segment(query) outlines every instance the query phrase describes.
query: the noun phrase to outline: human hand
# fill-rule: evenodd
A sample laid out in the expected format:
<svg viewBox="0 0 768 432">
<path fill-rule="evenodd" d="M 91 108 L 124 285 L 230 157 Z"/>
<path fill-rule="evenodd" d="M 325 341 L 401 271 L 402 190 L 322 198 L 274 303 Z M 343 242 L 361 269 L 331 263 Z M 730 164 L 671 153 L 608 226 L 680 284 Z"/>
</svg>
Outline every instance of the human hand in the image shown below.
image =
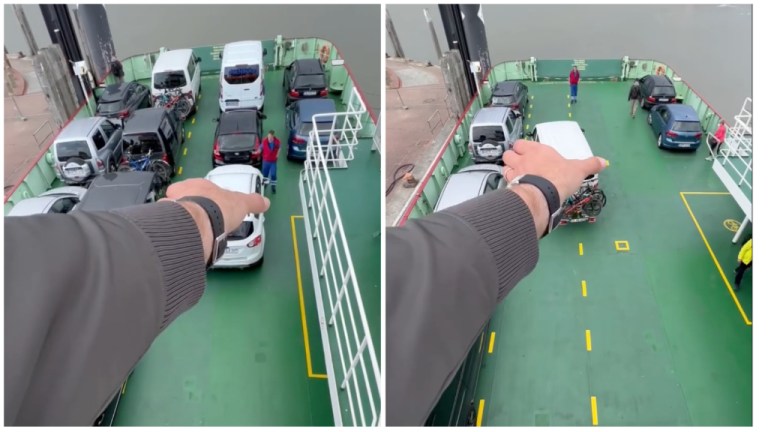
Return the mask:
<svg viewBox="0 0 768 432">
<path fill-rule="evenodd" d="M 176 200 L 189 196 L 201 196 L 212 200 L 220 207 L 224 220 L 225 230 L 228 234 L 239 227 L 246 215 L 252 213 L 256 214 L 266 212 L 270 206 L 270 200 L 258 194 L 247 194 L 224 189 L 209 181 L 201 178 L 195 178 L 172 184 L 167 188 L 165 200 Z M 206 212 L 196 203 L 188 201 L 177 202 L 190 212 L 200 231 L 206 262 L 212 253 L 213 235 L 211 224 Z"/>
<path fill-rule="evenodd" d="M 569 160 L 564 158 L 552 147 L 533 141 L 517 140 L 512 149 L 505 152 L 503 158 L 505 166 L 503 170 L 504 177 L 508 182 L 519 176 L 528 174 L 540 176 L 550 181 L 557 188 L 561 201 L 577 192 L 583 181 L 589 175 L 598 173 L 608 166 L 608 161 L 598 156 L 583 160 Z"/>
</svg>

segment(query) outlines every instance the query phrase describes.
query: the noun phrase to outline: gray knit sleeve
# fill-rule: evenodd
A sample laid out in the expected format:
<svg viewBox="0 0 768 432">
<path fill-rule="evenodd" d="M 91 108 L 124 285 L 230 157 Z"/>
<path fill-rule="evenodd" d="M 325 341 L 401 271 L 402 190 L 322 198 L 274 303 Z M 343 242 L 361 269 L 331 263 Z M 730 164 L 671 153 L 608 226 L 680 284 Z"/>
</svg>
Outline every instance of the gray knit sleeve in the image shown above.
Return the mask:
<svg viewBox="0 0 768 432">
<path fill-rule="evenodd" d="M 182 206 L 176 203 L 163 201 L 153 204 L 126 208 L 113 211 L 134 223 L 147 235 L 155 251 L 154 258 L 161 264 L 164 298 L 164 309 L 161 330 L 182 313 L 197 303 L 203 294 L 205 286 L 205 264 L 200 234 L 192 217 Z"/>
</svg>

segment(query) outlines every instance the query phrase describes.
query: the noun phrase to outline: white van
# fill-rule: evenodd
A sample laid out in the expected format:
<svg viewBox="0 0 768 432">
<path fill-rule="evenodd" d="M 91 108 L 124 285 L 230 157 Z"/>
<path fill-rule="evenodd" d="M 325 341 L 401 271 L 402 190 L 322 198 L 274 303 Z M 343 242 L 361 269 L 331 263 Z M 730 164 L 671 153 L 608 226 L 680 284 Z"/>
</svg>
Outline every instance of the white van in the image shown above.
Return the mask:
<svg viewBox="0 0 768 432">
<path fill-rule="evenodd" d="M 193 112 L 197 109 L 197 101 L 201 88 L 201 81 L 200 58 L 195 56 L 192 49 L 180 49 L 161 52 L 153 67 L 151 83 L 151 91 L 153 104 L 157 97 L 161 95 L 167 90 L 180 89 L 182 93 L 186 94 L 193 99 Z"/>
<path fill-rule="evenodd" d="M 263 80 L 263 57 L 266 53 L 260 41 L 242 41 L 226 44 L 221 55 L 220 88 L 219 103 L 221 112 L 228 110 L 254 108 L 259 110 L 263 109 L 265 94 Z"/>
<path fill-rule="evenodd" d="M 581 160 L 591 158 L 593 154 L 586 138 L 578 123 L 574 121 L 557 121 L 536 124 L 532 134 L 533 140 L 552 147 L 556 150 L 566 159 L 574 159 Z M 586 178 L 597 184 L 597 175 Z"/>
<path fill-rule="evenodd" d="M 560 155 L 567 159 L 583 160 L 594 156 L 583 132 L 578 123 L 574 121 L 557 121 L 537 124 L 532 133 L 533 140 L 549 146 L 557 150 Z M 579 191 L 570 197 L 565 197 L 562 224 L 578 222 L 595 222 L 606 203 L 605 193 L 598 186 L 598 175 L 594 174 L 585 178 Z"/>
</svg>

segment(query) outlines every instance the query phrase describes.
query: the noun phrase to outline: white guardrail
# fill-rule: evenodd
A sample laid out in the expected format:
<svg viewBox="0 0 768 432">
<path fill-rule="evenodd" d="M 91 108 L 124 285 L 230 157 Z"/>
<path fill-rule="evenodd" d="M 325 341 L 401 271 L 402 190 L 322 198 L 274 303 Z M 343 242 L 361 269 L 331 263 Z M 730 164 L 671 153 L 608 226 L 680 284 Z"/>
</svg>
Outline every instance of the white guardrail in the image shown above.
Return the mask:
<svg viewBox="0 0 768 432">
<path fill-rule="evenodd" d="M 318 114 L 313 117 L 313 128 L 307 148 L 307 156 L 300 180 L 300 192 L 322 338 L 334 421 L 337 426 L 375 426 L 381 423 L 381 382 L 379 365 L 366 316 L 330 175 L 330 168 L 347 168 L 347 162 L 353 160 L 365 108 L 356 90 L 353 90 L 346 111 L 330 114 Z M 330 117 L 332 121 L 329 129 L 327 121 Z"/>
</svg>

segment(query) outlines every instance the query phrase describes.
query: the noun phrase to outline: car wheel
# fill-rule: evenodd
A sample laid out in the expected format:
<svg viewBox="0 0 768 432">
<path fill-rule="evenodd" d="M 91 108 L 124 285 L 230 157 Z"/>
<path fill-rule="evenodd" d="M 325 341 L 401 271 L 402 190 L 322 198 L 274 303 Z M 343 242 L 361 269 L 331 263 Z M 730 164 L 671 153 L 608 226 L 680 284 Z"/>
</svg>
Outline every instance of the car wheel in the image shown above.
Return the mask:
<svg viewBox="0 0 768 432">
<path fill-rule="evenodd" d="M 651 113 L 649 113 L 647 119 L 649 125 L 652 125 L 652 117 Z"/>
<path fill-rule="evenodd" d="M 649 109 L 649 107 L 644 99 L 641 103 L 641 108 L 644 109 Z"/>
<path fill-rule="evenodd" d="M 661 134 L 658 135 L 657 144 L 658 148 L 660 148 L 660 150 L 663 146 L 663 139 Z"/>
</svg>

